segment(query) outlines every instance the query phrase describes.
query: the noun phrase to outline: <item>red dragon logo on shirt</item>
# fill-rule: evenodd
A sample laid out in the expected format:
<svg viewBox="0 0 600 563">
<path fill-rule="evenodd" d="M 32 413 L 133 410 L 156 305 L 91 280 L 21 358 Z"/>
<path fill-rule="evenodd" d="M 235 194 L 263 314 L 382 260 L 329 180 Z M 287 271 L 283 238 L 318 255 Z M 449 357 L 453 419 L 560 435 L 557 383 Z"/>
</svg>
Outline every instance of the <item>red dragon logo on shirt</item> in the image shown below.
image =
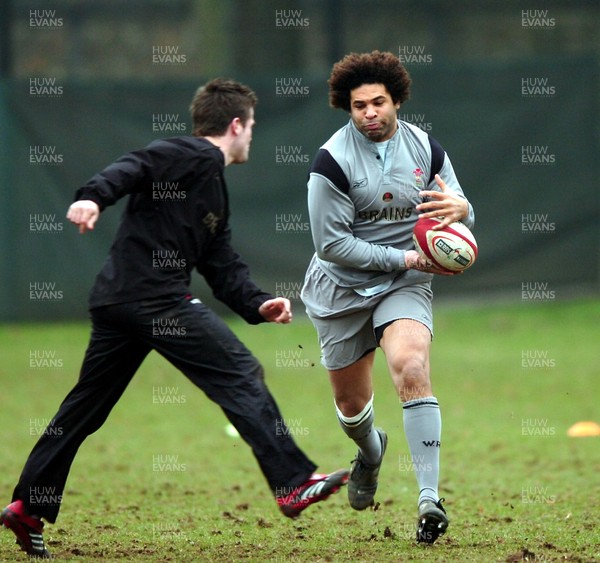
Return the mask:
<svg viewBox="0 0 600 563">
<path fill-rule="evenodd" d="M 422 176 L 423 176 L 423 172 L 420 168 L 416 168 L 413 172 L 413 173 L 415 177 L 415 186 L 420 189 L 424 188 L 424 182 Z"/>
</svg>

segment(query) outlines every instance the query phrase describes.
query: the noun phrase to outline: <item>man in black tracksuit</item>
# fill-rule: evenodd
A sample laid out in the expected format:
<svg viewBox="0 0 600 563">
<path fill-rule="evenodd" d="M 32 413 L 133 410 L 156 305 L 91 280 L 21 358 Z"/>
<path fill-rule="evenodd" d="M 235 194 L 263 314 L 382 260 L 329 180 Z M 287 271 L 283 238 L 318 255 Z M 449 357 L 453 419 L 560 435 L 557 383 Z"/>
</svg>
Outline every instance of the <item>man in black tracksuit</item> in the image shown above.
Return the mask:
<svg viewBox="0 0 600 563">
<path fill-rule="evenodd" d="M 229 210 L 223 167 L 247 161 L 252 135 L 256 97 L 245 85 L 217 78 L 197 91 L 191 107 L 195 135 L 155 141 L 144 149 L 128 153 L 90 179 L 77 193 L 66 217 L 78 226 L 81 233 L 93 228 L 100 212 L 124 196 L 130 196 L 114 244 L 89 296 L 93 331 L 78 380 L 32 451 L 13 494 L 13 502 L 1 512 L 0 521 L 16 534 L 18 543 L 29 555 L 49 556 L 42 537 L 43 519 L 53 523 L 57 518 L 68 473 L 76 453 L 86 437 L 100 428 L 150 350 L 156 350 L 215 401 L 251 448 L 283 514 L 294 517 L 310 504 L 325 499 L 347 481 L 347 471 L 342 470 L 328 475 L 313 473 L 316 467 L 297 446 L 288 432 L 282 432 L 283 418 L 263 381 L 262 366 L 215 313 L 189 294 L 190 274 L 195 267 L 212 288 L 214 295 L 251 324 L 265 322 L 290 323 L 292 316 L 288 299 L 276 298 L 258 288 L 250 279 L 248 267 L 230 245 Z M 52 491 L 52 495 L 35 495 L 36 491 Z"/>
</svg>

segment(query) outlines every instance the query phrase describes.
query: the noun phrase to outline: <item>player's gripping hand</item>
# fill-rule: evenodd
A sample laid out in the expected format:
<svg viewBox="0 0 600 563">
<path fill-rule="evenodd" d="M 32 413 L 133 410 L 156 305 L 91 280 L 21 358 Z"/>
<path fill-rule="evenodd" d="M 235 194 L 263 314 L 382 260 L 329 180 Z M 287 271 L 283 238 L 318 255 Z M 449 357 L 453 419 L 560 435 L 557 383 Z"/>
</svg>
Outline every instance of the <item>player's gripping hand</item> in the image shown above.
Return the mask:
<svg viewBox="0 0 600 563">
<path fill-rule="evenodd" d="M 66 217 L 73 223 L 79 226 L 79 231 L 82 235 L 87 230 L 93 230 L 100 213 L 99 206 L 94 202 L 90 200 L 81 200 L 73 203 L 69 208 Z"/>
<path fill-rule="evenodd" d="M 433 274 L 450 276 L 463 272 L 453 272 L 436 268 L 431 261 L 423 257 L 415 250 L 410 250 L 405 252 L 405 265 L 406 269 L 413 269 Z"/>
<path fill-rule="evenodd" d="M 286 298 L 279 297 L 265 301 L 259 308 L 259 312 L 266 321 L 286 324 L 292 322 L 291 302 Z"/>
<path fill-rule="evenodd" d="M 416 210 L 420 212 L 419 218 L 429 218 L 444 217 L 441 222 L 433 227 L 434 231 L 444 228 L 453 222 L 460 220 L 468 215 L 468 203 L 464 199 L 457 196 L 450 190 L 438 174 L 434 175 L 436 181 L 442 192 L 424 190 L 419 193 L 420 197 L 427 198 L 431 200 L 416 206 Z"/>
</svg>

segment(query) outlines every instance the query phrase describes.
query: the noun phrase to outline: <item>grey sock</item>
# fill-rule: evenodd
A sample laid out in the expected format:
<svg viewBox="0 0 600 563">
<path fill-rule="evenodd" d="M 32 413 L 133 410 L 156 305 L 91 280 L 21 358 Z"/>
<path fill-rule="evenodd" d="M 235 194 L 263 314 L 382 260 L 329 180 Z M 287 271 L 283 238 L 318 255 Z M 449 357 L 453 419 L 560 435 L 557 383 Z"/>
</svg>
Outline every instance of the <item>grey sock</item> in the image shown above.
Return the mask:
<svg viewBox="0 0 600 563">
<path fill-rule="evenodd" d="M 419 504 L 428 498 L 436 503 L 439 499 L 438 492 L 439 468 L 439 456 L 441 433 L 441 417 L 438 403 L 436 397 L 426 397 L 408 401 L 403 404 L 403 412 L 404 428 L 411 455 L 419 490 Z"/>
<path fill-rule="evenodd" d="M 371 399 L 360 413 L 352 417 L 345 417 L 336 405 L 336 410 L 339 422 L 344 431 L 358 446 L 365 462 L 371 464 L 375 464 L 379 462 L 382 454 L 382 446 L 379 434 L 375 431 L 373 426 L 374 420 L 373 397 Z"/>
</svg>

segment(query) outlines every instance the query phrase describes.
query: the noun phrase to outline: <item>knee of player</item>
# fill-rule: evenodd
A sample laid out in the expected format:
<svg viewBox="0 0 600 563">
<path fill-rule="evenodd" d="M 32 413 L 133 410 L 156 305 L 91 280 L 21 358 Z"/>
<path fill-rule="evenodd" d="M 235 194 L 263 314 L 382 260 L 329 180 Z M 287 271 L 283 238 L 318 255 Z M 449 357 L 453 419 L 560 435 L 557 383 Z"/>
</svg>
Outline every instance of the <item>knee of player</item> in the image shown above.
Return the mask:
<svg viewBox="0 0 600 563">
<path fill-rule="evenodd" d="M 419 358 L 408 358 L 401 361 L 395 362 L 389 367 L 392 371 L 392 376 L 399 395 L 403 400 L 409 400 L 415 396 L 422 396 L 422 393 L 428 389 L 430 385 L 429 380 L 429 374 L 426 362 Z M 404 399 L 404 397 L 409 397 L 409 399 Z"/>
</svg>

